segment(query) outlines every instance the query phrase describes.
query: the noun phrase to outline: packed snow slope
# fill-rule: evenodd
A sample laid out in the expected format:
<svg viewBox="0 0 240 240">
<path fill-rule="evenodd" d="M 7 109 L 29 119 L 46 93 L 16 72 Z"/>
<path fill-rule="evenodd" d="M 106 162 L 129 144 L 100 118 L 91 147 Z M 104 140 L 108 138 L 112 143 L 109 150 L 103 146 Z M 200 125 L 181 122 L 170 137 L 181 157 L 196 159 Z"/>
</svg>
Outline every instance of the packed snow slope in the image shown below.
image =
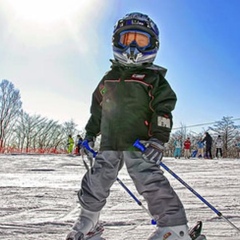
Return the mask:
<svg viewBox="0 0 240 240">
<path fill-rule="evenodd" d="M 64 155 L 0 155 L 0 239 L 9 240 L 30 240 L 34 239 L 45 240 L 53 239 L 64 240 L 66 235 L 79 213 L 77 194 L 85 169 L 81 157 L 71 157 Z M 240 159 L 216 159 L 212 160 L 196 159 L 182 159 L 164 158 L 164 163 L 214 207 L 240 229 Z M 106 227 L 103 236 L 106 240 L 144 240 L 155 228 L 151 223 L 149 216 L 125 191 L 117 182 L 113 186 L 106 205 L 102 212 L 101 219 Z M 240 233 L 225 221 L 171 175 L 165 170 L 165 174 L 180 197 L 186 209 L 190 228 L 199 220 L 203 221 L 203 232 L 209 240 L 240 240 Z M 125 168 L 119 172 L 119 177 L 124 183 L 139 199 L 146 207 L 146 202 L 138 195 L 130 178 Z"/>
</svg>

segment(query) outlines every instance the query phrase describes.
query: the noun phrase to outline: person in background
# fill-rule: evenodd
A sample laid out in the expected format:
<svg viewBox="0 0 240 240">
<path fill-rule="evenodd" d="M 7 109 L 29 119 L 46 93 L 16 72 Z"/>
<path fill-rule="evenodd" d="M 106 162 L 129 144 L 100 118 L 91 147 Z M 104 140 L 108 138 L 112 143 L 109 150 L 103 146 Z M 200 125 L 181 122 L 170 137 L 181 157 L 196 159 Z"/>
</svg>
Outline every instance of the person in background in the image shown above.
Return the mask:
<svg viewBox="0 0 240 240">
<path fill-rule="evenodd" d="M 117 22 L 114 28 L 112 39 L 112 46 L 115 60 L 111 60 L 112 64 L 111 69 L 102 78 L 92 95 L 91 115 L 85 128 L 86 132 L 84 144 L 88 156 L 93 158 L 92 151 L 85 145 L 94 146 L 94 139 L 101 133 L 100 148 L 96 156 L 93 167 L 84 175 L 81 184 L 81 188 L 78 194 L 79 202 L 81 206 L 81 212 L 66 239 L 71 240 L 78 240 L 85 239 L 89 232 L 95 230 L 99 220 L 101 211 L 105 205 L 111 189 L 124 163 L 133 182 L 139 194 L 143 196 L 147 203 L 149 211 L 157 223 L 156 230 L 146 239 L 151 240 L 162 240 L 170 236 L 175 240 L 191 240 L 188 231 L 187 220 L 184 207 L 178 196 L 163 173 L 159 165 L 162 159 L 164 151 L 164 143 L 168 142 L 173 123 L 171 113 L 175 106 L 177 100 L 176 95 L 165 78 L 166 70 L 159 66 L 153 64 L 159 47 L 159 32 L 156 24 L 145 14 L 134 12 L 126 15 Z M 143 153 L 133 145 L 138 138 L 145 148 Z"/>
<path fill-rule="evenodd" d="M 78 133 L 76 142 L 75 147 L 76 145 L 76 153 L 77 155 L 81 155 L 82 150 L 81 152 L 82 145 L 83 139 Z"/>
<path fill-rule="evenodd" d="M 201 140 L 203 139 L 199 139 L 197 142 L 197 151 L 198 149 L 196 157 L 197 156 L 199 158 L 203 158 L 204 156 L 204 144 Z"/>
<path fill-rule="evenodd" d="M 216 146 L 216 158 L 220 158 L 218 157 L 222 158 L 222 151 L 223 145 L 223 141 L 220 135 L 219 134 L 216 140 L 216 144 L 215 142 Z"/>
<path fill-rule="evenodd" d="M 185 159 L 189 159 L 191 155 L 190 150 L 191 146 L 191 142 L 189 136 L 184 142 L 184 155 Z"/>
<path fill-rule="evenodd" d="M 205 136 L 201 142 L 204 143 L 205 141 L 206 145 L 206 151 L 205 156 L 206 154 L 205 158 L 210 159 L 212 159 L 212 139 L 211 135 L 207 132 L 205 132 Z"/>
<path fill-rule="evenodd" d="M 238 137 L 236 142 L 235 145 L 237 149 L 238 157 L 239 159 L 240 157 L 240 137 Z"/>
<path fill-rule="evenodd" d="M 180 136 L 174 141 L 173 146 L 174 144 L 174 156 L 177 160 L 177 157 L 179 160 L 181 156 L 182 144 L 181 136 Z"/>
<path fill-rule="evenodd" d="M 67 150 L 68 154 L 72 154 L 74 145 L 74 140 L 71 134 L 68 135 Z"/>
</svg>

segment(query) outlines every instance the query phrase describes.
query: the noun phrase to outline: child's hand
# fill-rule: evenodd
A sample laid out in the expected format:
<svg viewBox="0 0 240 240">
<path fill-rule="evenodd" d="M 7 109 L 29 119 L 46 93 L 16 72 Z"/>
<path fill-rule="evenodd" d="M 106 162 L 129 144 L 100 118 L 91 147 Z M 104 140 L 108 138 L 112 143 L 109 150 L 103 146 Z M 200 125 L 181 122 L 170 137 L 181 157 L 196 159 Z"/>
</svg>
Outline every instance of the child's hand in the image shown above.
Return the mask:
<svg viewBox="0 0 240 240">
<path fill-rule="evenodd" d="M 93 139 L 92 141 L 88 139 L 86 139 L 82 142 L 82 146 L 85 153 L 88 157 L 92 159 L 96 156 L 97 152 L 95 152 L 93 148 L 94 147 L 94 143 Z"/>
<path fill-rule="evenodd" d="M 155 138 L 151 138 L 147 141 L 145 141 L 141 140 L 140 142 L 144 145 L 146 149 L 143 153 L 142 155 L 145 161 L 155 163 L 158 165 L 159 165 L 163 157 L 164 148 L 164 144 L 162 142 Z"/>
</svg>

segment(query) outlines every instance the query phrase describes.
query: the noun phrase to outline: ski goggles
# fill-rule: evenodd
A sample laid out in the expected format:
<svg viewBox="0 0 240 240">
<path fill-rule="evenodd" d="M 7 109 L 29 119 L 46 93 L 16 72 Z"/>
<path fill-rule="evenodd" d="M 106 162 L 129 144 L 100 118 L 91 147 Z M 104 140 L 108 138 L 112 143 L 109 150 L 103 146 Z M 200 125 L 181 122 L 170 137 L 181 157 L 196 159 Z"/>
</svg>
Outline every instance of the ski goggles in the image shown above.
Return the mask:
<svg viewBox="0 0 240 240">
<path fill-rule="evenodd" d="M 123 47 L 126 47 L 130 45 L 130 44 L 134 42 L 141 48 L 145 48 L 149 46 L 150 45 L 150 41 L 151 37 L 148 33 L 137 31 L 125 31 L 121 33 L 120 34 L 119 44 Z"/>
</svg>

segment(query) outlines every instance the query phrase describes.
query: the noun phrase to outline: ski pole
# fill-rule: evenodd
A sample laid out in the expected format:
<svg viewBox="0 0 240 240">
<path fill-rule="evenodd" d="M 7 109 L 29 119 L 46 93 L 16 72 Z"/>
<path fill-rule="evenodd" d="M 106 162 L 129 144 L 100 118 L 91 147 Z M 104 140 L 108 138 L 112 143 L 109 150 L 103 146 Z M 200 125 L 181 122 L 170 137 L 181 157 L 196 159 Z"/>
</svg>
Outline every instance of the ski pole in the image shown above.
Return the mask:
<svg viewBox="0 0 240 240">
<path fill-rule="evenodd" d="M 82 160 L 87 171 L 89 170 L 89 167 L 84 158 L 84 156 L 82 156 Z"/>
<path fill-rule="evenodd" d="M 97 152 L 96 152 L 89 146 L 88 141 L 84 140 L 81 145 L 93 154 L 93 158 L 88 157 L 88 154 L 86 153 L 88 159 L 90 163 L 90 169 L 94 164 L 94 160 L 97 154 Z M 86 168 L 86 164 L 87 164 L 84 160 L 84 164 Z M 89 166 L 88 169 L 89 171 Z M 91 171 L 90 172 L 91 174 Z"/>
<path fill-rule="evenodd" d="M 136 196 L 132 193 L 122 181 L 117 177 L 117 179 L 116 179 L 118 182 L 126 191 L 135 201 L 139 206 L 143 208 L 144 212 L 145 210 L 151 218 L 152 219 L 151 222 L 152 225 L 156 225 L 156 222 L 153 217 L 149 211 Z"/>
<path fill-rule="evenodd" d="M 149 211 L 142 203 L 130 190 L 117 176 L 117 179 L 116 179 L 118 182 L 125 190 L 134 200 L 137 204 L 143 208 L 143 210 L 147 212 L 147 213 L 151 218 L 152 219 L 151 222 L 152 225 L 156 225 L 156 222 L 153 217 Z M 91 149 L 88 143 L 84 141 L 82 144 L 84 147 L 92 153 L 94 158 L 95 158 L 97 154 L 96 150 L 95 152 L 92 148 Z M 89 168 L 86 169 L 89 170 Z"/>
<path fill-rule="evenodd" d="M 189 190 L 194 194 L 204 203 L 213 211 L 220 217 L 226 221 L 228 223 L 234 228 L 238 231 L 240 232 L 240 229 L 229 220 L 225 217 L 224 217 L 222 213 L 220 212 L 206 200 L 191 187 L 176 174 L 171 170 L 162 162 L 160 162 L 160 166 L 161 166 L 167 171 L 175 178 L 181 183 Z M 144 152 L 146 149 L 146 147 L 138 140 L 137 139 L 133 145 L 133 146 L 137 148 L 142 152 Z"/>
</svg>

